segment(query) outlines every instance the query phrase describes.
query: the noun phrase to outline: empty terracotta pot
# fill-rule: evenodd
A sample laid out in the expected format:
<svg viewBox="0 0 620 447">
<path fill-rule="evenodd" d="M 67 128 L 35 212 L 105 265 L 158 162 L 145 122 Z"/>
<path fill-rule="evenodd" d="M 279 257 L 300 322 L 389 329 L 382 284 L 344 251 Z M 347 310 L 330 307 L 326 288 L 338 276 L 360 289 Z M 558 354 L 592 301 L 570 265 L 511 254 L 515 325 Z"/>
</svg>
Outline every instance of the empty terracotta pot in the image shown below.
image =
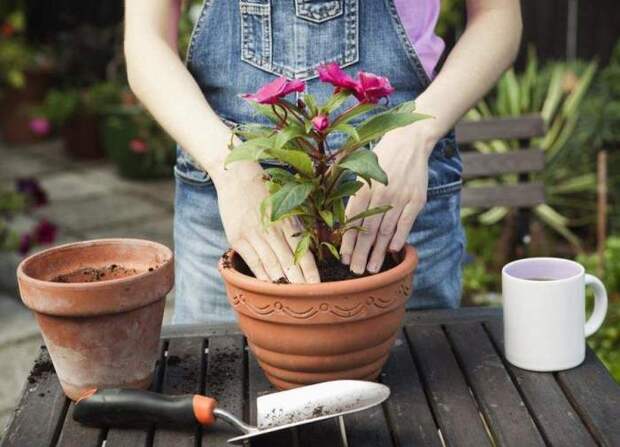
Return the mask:
<svg viewBox="0 0 620 447">
<path fill-rule="evenodd" d="M 132 239 L 103 239 L 69 244 L 44 250 L 25 259 L 18 267 L 17 274 L 21 297 L 26 306 L 33 310 L 65 394 L 74 400 L 89 389 L 114 387 L 133 388 L 145 388 L 150 385 L 159 350 L 159 340 L 166 295 L 173 286 L 173 255 L 170 249 L 154 242 Z"/>
<path fill-rule="evenodd" d="M 240 257 L 231 250 L 220 259 L 219 268 L 226 284 L 229 302 L 236 312 L 240 326 L 247 338 L 249 345 L 270 382 L 280 390 L 329 380 L 344 379 L 376 380 L 387 359 L 405 312 L 405 304 L 410 294 L 413 272 L 417 264 L 417 257 L 414 247 L 406 246 L 402 262 L 386 272 L 356 279 L 316 284 L 277 284 L 261 281 L 238 271 Z"/>
</svg>

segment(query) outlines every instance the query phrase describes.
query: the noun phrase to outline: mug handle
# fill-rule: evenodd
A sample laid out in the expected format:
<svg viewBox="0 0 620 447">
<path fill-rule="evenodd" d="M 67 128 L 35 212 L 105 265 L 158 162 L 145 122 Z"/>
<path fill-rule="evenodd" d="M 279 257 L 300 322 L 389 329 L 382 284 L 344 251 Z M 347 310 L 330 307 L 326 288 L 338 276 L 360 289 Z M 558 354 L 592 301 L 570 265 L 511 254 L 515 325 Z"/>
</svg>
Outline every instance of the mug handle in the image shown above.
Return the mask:
<svg viewBox="0 0 620 447">
<path fill-rule="evenodd" d="M 585 286 L 592 286 L 595 298 L 594 307 L 592 314 L 585 325 L 585 336 L 588 337 L 596 332 L 600 327 L 604 321 L 607 312 L 608 302 L 606 289 L 603 283 L 596 277 L 589 274 L 585 274 Z"/>
</svg>

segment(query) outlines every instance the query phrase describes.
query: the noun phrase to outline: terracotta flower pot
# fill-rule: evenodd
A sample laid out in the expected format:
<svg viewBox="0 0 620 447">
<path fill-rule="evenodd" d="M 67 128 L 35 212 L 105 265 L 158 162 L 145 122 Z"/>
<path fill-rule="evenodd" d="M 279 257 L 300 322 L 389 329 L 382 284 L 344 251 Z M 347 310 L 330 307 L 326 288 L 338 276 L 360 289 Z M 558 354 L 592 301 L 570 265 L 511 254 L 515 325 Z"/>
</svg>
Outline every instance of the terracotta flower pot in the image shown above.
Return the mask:
<svg viewBox="0 0 620 447">
<path fill-rule="evenodd" d="M 34 312 L 65 394 L 75 400 L 87 389 L 113 387 L 145 388 L 150 385 L 159 349 L 159 339 L 166 295 L 173 286 L 173 254 L 167 247 L 153 242 L 131 239 L 103 239 L 64 245 L 48 249 L 26 258 L 18 267 L 17 274 L 22 301 Z M 92 282 L 55 282 L 55 277 L 81 271 L 86 268 L 105 269 L 108 274 L 117 278 Z M 123 268 L 131 270 L 123 273 Z"/>
<path fill-rule="evenodd" d="M 405 312 L 405 304 L 410 294 L 413 272 L 417 264 L 417 257 L 414 247 L 406 246 L 402 263 L 385 272 L 357 279 L 317 284 L 277 284 L 261 281 L 238 271 L 239 257 L 232 250 L 220 260 L 219 269 L 226 284 L 229 301 L 237 313 L 239 324 L 248 339 L 248 343 L 269 380 L 280 390 L 329 380 L 344 379 L 376 380 L 387 359 Z"/>
</svg>

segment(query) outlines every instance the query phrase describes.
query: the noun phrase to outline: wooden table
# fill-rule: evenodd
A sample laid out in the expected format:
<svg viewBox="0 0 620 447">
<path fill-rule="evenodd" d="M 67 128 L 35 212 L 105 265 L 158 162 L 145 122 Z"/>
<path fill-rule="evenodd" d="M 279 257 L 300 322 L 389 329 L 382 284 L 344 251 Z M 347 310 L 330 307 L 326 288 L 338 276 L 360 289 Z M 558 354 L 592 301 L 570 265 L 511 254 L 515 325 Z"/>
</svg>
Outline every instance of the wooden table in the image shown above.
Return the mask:
<svg viewBox="0 0 620 447">
<path fill-rule="evenodd" d="M 473 446 L 495 445 L 506 446 L 620 446 L 620 388 L 589 349 L 584 364 L 572 370 L 556 373 L 532 373 L 508 365 L 502 355 L 501 314 L 495 309 L 470 309 L 451 311 L 432 311 L 409 313 L 380 380 L 392 390 L 392 396 L 383 406 L 345 417 L 342 422 L 337 419 L 289 430 L 253 443 L 252 446 L 382 447 L 387 446 Z M 223 407 L 251 421 L 256 418 L 255 397 L 273 391 L 245 344 L 244 339 L 236 327 L 177 326 L 164 329 L 155 389 L 165 393 L 208 393 L 217 397 Z M 49 369 L 47 352 L 43 349 L 28 382 L 2 445 L 8 447 L 65 446 L 105 446 L 223 446 L 234 433 L 219 421 L 214 429 L 192 431 L 95 429 L 82 426 L 72 420 L 73 405 L 64 396 L 54 372 Z"/>
</svg>

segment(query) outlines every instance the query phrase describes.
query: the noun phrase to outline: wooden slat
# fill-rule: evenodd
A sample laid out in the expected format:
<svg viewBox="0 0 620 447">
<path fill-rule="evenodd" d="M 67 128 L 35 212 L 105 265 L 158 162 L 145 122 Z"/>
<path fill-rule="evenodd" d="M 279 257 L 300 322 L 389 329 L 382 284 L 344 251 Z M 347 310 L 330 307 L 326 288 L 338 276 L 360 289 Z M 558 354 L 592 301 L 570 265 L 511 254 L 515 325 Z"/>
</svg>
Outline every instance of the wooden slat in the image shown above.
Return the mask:
<svg viewBox="0 0 620 447">
<path fill-rule="evenodd" d="M 542 373 L 526 371 L 510 364 L 504 359 L 506 367 L 520 391 L 526 405 L 547 443 L 554 446 L 580 446 L 587 447 L 596 445 L 592 437 L 566 397 L 563 391 L 551 373 Z M 503 331 L 501 321 L 489 321 L 484 324 L 488 331 L 494 344 L 503 355 Z"/>
<path fill-rule="evenodd" d="M 567 396 L 586 424 L 591 432 L 603 446 L 620 446 L 620 387 L 614 380 L 606 369 L 589 347 L 586 353 L 586 358 L 583 364 L 576 368 L 558 373 L 557 378 Z"/>
<path fill-rule="evenodd" d="M 51 360 L 46 348 L 42 347 L 40 354 L 30 375 L 27 380 L 24 392 L 5 435 L 2 445 L 4 447 L 44 446 L 54 445 L 61 429 L 69 402 L 65 396 L 56 375 L 51 366 Z"/>
<path fill-rule="evenodd" d="M 387 414 L 394 437 L 398 446 L 425 446 L 440 447 L 441 443 L 438 433 L 438 429 L 429 406 L 418 372 L 414 364 L 406 338 L 401 331 L 392 350 L 390 357 L 384 368 L 381 381 L 391 389 L 391 395 L 385 405 Z"/>
<path fill-rule="evenodd" d="M 488 208 L 495 206 L 522 207 L 530 207 L 544 203 L 544 185 L 540 182 L 531 182 L 512 185 L 506 185 L 491 187 L 463 187 L 461 194 L 461 207 Z"/>
<path fill-rule="evenodd" d="M 153 429 L 128 429 L 110 428 L 106 434 L 105 447 L 140 447 L 149 445 L 152 438 Z M 160 344 L 160 356 L 156 364 L 153 382 L 149 390 L 158 392 L 161 391 L 161 387 L 163 375 L 165 369 L 164 352 L 169 342 L 163 340 Z"/>
<path fill-rule="evenodd" d="M 239 327 L 236 323 L 226 323 L 209 325 L 194 323 L 192 324 L 179 324 L 163 325 L 161 337 L 163 339 L 183 338 L 194 337 L 201 337 L 206 338 L 213 335 L 243 335 Z"/>
<path fill-rule="evenodd" d="M 106 434 L 106 430 L 83 425 L 73 420 L 73 412 L 76 405 L 72 402 L 71 402 L 67 412 L 59 439 L 56 447 L 100 447 Z"/>
<path fill-rule="evenodd" d="M 488 422 L 491 431 L 498 446 L 545 446 L 544 441 L 528 412 L 517 389 L 512 382 L 499 356 L 481 324 L 477 323 L 466 323 L 445 325 L 449 340 L 454 348 L 461 366 Z"/>
<path fill-rule="evenodd" d="M 542 171 L 545 165 L 544 152 L 539 149 L 526 149 L 513 151 L 506 153 L 493 153 L 487 154 L 473 151 L 461 153 L 463 168 L 463 178 L 467 179 L 479 177 L 490 177 L 504 174 L 515 173 L 529 173 Z"/>
<path fill-rule="evenodd" d="M 208 356 L 204 394 L 215 398 L 218 402 L 219 406 L 239 418 L 244 420 L 244 392 L 245 366 L 244 340 L 242 336 L 210 336 L 208 344 Z M 202 446 L 215 447 L 227 447 L 227 439 L 241 434 L 224 421 L 217 421 L 213 426 L 203 430 L 202 437 Z"/>
<path fill-rule="evenodd" d="M 191 338 L 170 340 L 167 351 L 166 363 L 162 388 L 162 393 L 170 395 L 199 394 L 202 390 L 202 384 L 204 375 L 203 364 L 204 338 L 193 337 Z M 184 429 L 162 428 L 156 427 L 153 439 L 153 447 L 194 447 L 196 443 L 196 438 L 201 436 L 200 428 L 182 430 Z"/>
<path fill-rule="evenodd" d="M 344 417 L 347 437 L 349 447 L 377 447 L 375 446 L 389 447 L 393 446 L 388 423 L 382 406 L 376 406 L 367 410 L 351 414 Z"/>
<path fill-rule="evenodd" d="M 256 399 L 261 396 L 267 394 L 272 393 L 277 391 L 268 381 L 255 358 L 250 351 L 248 362 L 248 386 L 249 420 L 252 425 L 256 425 L 257 415 Z M 297 434 L 295 430 L 284 430 L 254 438 L 250 444 L 253 447 L 290 447 L 297 444 Z"/>
<path fill-rule="evenodd" d="M 456 129 L 456 140 L 460 144 L 497 139 L 523 139 L 540 136 L 544 135 L 546 131 L 544 122 L 540 115 L 526 115 L 521 117 L 509 118 L 496 118 L 477 121 L 462 121 L 457 124 Z"/>
<path fill-rule="evenodd" d="M 453 355 L 447 339 L 440 326 L 416 326 L 410 325 L 405 327 L 405 331 L 410 343 L 414 357 L 426 389 L 429 394 L 432 408 L 443 437 L 447 445 L 480 447 L 491 444 L 486 432 L 477 408 L 457 362 Z"/>
<path fill-rule="evenodd" d="M 404 325 L 431 325 L 448 324 L 452 322 L 466 322 L 477 321 L 500 320 L 502 316 L 501 308 L 493 307 L 462 307 L 457 310 L 453 309 L 436 309 L 408 311 L 405 316 L 404 321 Z"/>
</svg>

